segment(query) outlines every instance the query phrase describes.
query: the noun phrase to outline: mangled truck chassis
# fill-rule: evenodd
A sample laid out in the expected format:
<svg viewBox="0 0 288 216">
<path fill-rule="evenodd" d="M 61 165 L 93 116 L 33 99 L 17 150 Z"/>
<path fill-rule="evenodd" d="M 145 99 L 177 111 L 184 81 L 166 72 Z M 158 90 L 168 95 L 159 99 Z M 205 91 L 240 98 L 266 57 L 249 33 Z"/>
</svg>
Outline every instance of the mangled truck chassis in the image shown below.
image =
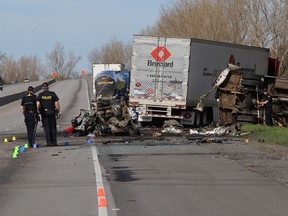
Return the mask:
<svg viewBox="0 0 288 216">
<path fill-rule="evenodd" d="M 102 98 L 98 100 L 91 104 L 91 110 L 87 110 L 81 109 L 79 115 L 73 119 L 71 121 L 73 129 L 73 133 L 77 136 L 85 136 L 89 134 L 93 134 L 96 136 L 102 135 L 123 134 L 127 134 L 131 136 L 138 135 L 140 134 L 139 128 L 137 122 L 137 118 L 138 118 L 132 110 L 128 108 L 126 101 L 122 98 L 112 98 Z"/>
<path fill-rule="evenodd" d="M 258 75 L 250 71 L 246 71 L 242 69 L 234 71 L 230 71 L 225 80 L 217 89 L 217 93 L 219 98 L 220 122 L 221 125 L 229 125 L 240 122 L 263 123 L 264 121 L 263 109 L 257 106 L 257 100 L 261 100 L 262 92 L 264 88 L 267 88 L 273 99 L 273 111 L 272 116 L 274 125 L 288 127 L 288 79 L 279 77 Z"/>
</svg>

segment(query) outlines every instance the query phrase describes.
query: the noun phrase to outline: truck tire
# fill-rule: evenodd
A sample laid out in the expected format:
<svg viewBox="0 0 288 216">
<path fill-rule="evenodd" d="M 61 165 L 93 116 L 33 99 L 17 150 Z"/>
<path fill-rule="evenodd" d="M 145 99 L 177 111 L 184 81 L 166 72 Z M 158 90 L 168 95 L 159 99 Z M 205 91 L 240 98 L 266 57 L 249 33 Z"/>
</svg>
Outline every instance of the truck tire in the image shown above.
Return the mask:
<svg viewBox="0 0 288 216">
<path fill-rule="evenodd" d="M 204 110 L 202 113 L 202 125 L 205 126 L 208 124 L 208 111 L 209 110 L 205 109 Z"/>
<path fill-rule="evenodd" d="M 201 114 L 203 114 L 199 111 L 195 111 L 195 115 L 194 124 L 195 127 L 200 127 L 201 123 Z"/>
<path fill-rule="evenodd" d="M 152 125 L 152 123 L 150 122 L 140 122 L 140 126 L 143 128 L 147 127 Z"/>
<path fill-rule="evenodd" d="M 163 118 L 154 118 L 152 121 L 153 125 L 157 128 L 159 128 L 163 126 L 164 124 L 165 119 Z"/>
</svg>

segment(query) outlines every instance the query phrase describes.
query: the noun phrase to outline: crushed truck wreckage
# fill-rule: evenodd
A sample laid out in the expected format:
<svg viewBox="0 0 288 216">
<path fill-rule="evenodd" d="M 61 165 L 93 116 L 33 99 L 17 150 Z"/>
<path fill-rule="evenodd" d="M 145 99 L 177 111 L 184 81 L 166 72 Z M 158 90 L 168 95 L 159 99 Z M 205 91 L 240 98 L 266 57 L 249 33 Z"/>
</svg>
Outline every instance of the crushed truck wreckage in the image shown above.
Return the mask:
<svg viewBox="0 0 288 216">
<path fill-rule="evenodd" d="M 212 89 L 216 89 L 216 95 L 218 99 L 219 117 L 219 125 L 227 126 L 238 123 L 265 123 L 265 116 L 262 107 L 257 105 L 257 100 L 261 100 L 263 89 L 268 89 L 268 91 L 272 97 L 273 101 L 272 116 L 274 126 L 288 127 L 288 78 L 276 76 L 261 75 L 257 74 L 253 71 L 248 71 L 243 68 L 228 64 L 229 65 L 219 76 Z M 196 109 L 200 111 L 203 110 L 203 101 L 211 91 L 208 92 L 208 93 L 200 97 L 199 102 Z"/>
<path fill-rule="evenodd" d="M 220 111 L 220 123 L 223 125 L 229 125 L 235 123 L 246 123 L 244 122 L 263 124 L 265 121 L 265 116 L 263 108 L 257 104 L 257 100 L 262 100 L 263 94 L 263 90 L 267 89 L 272 98 L 273 105 L 272 110 L 273 125 L 276 126 L 288 127 L 288 79 L 276 76 L 259 75 L 252 72 L 248 73 L 245 69 L 239 68 L 239 70 L 231 71 L 224 82 L 218 87 L 219 102 L 218 106 Z"/>
<path fill-rule="evenodd" d="M 71 120 L 72 126 L 72 133 L 78 136 L 85 136 L 89 134 L 93 134 L 96 136 L 102 135 L 121 134 L 127 134 L 131 136 L 138 135 L 140 134 L 140 132 L 137 121 L 138 117 L 132 108 L 128 108 L 126 101 L 122 98 L 102 98 L 95 102 L 93 109 L 87 110 L 81 109 L 78 116 Z"/>
<path fill-rule="evenodd" d="M 71 133 L 77 136 L 85 136 L 89 134 L 93 134 L 96 136 L 102 135 L 123 134 L 127 134 L 131 136 L 136 135 L 140 135 L 140 131 L 138 125 L 138 116 L 133 107 L 128 107 L 127 98 L 128 97 L 127 90 L 128 82 L 123 77 L 124 71 L 114 71 L 108 70 L 97 73 L 94 84 L 95 86 L 96 94 L 90 106 L 91 110 L 80 109 L 80 114 L 71 120 L 72 126 Z"/>
</svg>

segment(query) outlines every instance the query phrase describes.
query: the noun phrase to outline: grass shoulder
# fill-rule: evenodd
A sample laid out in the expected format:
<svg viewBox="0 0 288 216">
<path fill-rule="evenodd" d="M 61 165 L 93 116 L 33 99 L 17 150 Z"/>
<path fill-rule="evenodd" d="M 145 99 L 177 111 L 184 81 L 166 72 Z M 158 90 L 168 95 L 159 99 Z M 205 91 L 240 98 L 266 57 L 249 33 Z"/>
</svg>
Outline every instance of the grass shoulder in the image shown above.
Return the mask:
<svg viewBox="0 0 288 216">
<path fill-rule="evenodd" d="M 268 142 L 272 144 L 276 144 L 286 146 L 288 147 L 288 128 L 272 127 L 267 126 L 263 125 L 258 125 L 246 124 L 241 127 L 241 131 L 245 134 L 244 137 L 252 139 L 257 141 L 264 142 Z"/>
</svg>

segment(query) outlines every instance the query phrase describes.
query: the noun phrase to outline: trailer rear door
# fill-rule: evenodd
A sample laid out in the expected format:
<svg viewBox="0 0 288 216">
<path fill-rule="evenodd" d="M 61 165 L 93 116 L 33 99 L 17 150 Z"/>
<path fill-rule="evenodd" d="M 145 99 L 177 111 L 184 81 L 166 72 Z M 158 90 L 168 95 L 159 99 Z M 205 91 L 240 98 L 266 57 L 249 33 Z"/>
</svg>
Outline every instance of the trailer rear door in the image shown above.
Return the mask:
<svg viewBox="0 0 288 216">
<path fill-rule="evenodd" d="M 135 35 L 133 43 L 133 50 L 131 74 L 130 93 L 130 102 L 136 102 L 157 105 L 166 105 L 173 106 L 173 104 L 182 105 L 186 105 L 188 72 L 190 49 L 190 39 L 143 36 Z"/>
</svg>

